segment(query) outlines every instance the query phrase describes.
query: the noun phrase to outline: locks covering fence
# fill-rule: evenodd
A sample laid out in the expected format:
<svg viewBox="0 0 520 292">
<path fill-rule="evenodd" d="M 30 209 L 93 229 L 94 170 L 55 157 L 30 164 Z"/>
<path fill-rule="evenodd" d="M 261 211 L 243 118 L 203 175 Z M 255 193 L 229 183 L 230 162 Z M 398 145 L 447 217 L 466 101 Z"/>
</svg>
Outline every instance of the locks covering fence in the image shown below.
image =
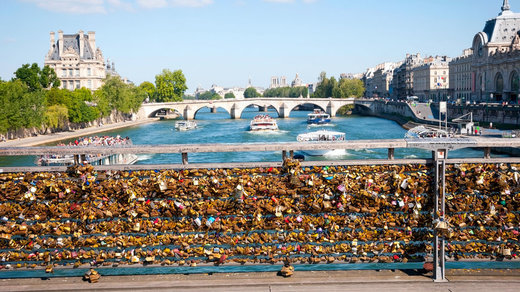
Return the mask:
<svg viewBox="0 0 520 292">
<path fill-rule="evenodd" d="M 515 258 L 520 250 L 518 242 L 519 224 L 519 176 L 515 165 L 451 165 L 447 172 L 447 222 L 433 222 L 432 175 L 430 167 L 422 165 L 303 167 L 293 160 L 285 162 L 282 168 L 120 171 L 99 171 L 87 166 L 71 168 L 66 172 L 0 173 L 0 256 L 2 268 L 19 268 L 44 267 L 50 264 L 79 266 L 86 265 L 115 266 L 137 264 L 161 264 L 166 265 L 283 263 L 382 262 L 423 261 L 432 251 L 431 243 L 435 227 L 446 233 L 448 256 L 455 258 L 495 259 Z"/>
</svg>

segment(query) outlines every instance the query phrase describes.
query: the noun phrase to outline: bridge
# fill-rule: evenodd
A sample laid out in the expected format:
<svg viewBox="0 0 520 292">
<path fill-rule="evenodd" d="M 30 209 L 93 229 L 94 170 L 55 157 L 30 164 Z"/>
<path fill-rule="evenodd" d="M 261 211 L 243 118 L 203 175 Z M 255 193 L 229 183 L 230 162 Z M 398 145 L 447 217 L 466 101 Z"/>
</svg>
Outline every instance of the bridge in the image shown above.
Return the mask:
<svg viewBox="0 0 520 292">
<path fill-rule="evenodd" d="M 240 119 L 244 109 L 250 106 L 257 106 L 263 109 L 274 108 L 277 112 L 279 118 L 285 118 L 289 117 L 291 111 L 297 107 L 306 104 L 312 104 L 319 107 L 326 112 L 332 117 L 336 116 L 336 112 L 342 107 L 346 105 L 351 105 L 360 103 L 360 105 L 367 106 L 366 101 L 362 102 L 352 98 L 344 99 L 322 98 L 249 98 L 247 99 L 233 99 L 211 100 L 192 100 L 180 102 L 154 103 L 149 103 L 143 104 L 137 114 L 139 119 L 153 117 L 160 111 L 165 110 L 171 110 L 181 115 L 184 119 L 189 120 L 194 119 L 198 111 L 204 108 L 210 108 L 212 112 L 216 112 L 217 108 L 222 108 L 228 112 L 232 119 Z"/>
</svg>

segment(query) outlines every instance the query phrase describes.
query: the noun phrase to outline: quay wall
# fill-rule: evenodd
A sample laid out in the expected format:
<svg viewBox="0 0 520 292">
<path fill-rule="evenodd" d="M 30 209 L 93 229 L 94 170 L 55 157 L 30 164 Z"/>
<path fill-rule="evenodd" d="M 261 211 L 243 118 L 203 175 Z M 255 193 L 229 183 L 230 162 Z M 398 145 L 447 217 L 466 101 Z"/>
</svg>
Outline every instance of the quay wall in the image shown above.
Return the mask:
<svg viewBox="0 0 520 292">
<path fill-rule="evenodd" d="M 171 169 L 104 171 L 88 166 L 75 166 L 64 172 L 38 172 L 0 173 L 0 259 L 0 278 L 6 269 L 63 269 L 86 267 L 120 268 L 135 265 L 151 266 L 254 265 L 281 263 L 287 261 L 297 264 L 334 264 L 423 262 L 432 254 L 433 220 L 433 165 L 415 164 L 327 166 L 303 166 L 296 161 L 286 160 L 282 167 L 177 170 Z M 448 166 L 446 174 L 446 213 L 450 225 L 446 232 L 446 251 L 449 261 L 459 260 L 514 261 L 520 253 L 518 238 L 520 223 L 520 164 L 454 164 Z"/>
</svg>

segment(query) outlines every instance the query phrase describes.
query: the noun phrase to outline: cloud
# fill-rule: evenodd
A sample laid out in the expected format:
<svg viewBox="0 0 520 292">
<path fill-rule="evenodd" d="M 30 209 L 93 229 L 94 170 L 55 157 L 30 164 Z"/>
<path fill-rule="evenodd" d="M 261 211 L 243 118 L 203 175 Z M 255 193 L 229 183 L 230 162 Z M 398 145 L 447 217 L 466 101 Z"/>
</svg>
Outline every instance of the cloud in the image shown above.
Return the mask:
<svg viewBox="0 0 520 292">
<path fill-rule="evenodd" d="M 294 0 L 263 0 L 264 2 L 279 3 L 294 3 L 298 1 Z M 317 0 L 302 0 L 302 2 L 307 3 L 313 3 L 319 1 Z"/>
<path fill-rule="evenodd" d="M 119 10 L 131 11 L 131 12 L 135 11 L 133 4 L 123 0 L 107 0 L 107 1 L 110 6 L 110 8 L 116 10 L 116 11 Z"/>
<path fill-rule="evenodd" d="M 106 11 L 104 3 L 104 0 L 22 0 L 22 1 L 36 4 L 40 8 L 53 12 L 64 13 L 83 14 L 100 13 L 104 14 Z"/>
<path fill-rule="evenodd" d="M 213 0 L 137 0 L 138 5 L 142 7 L 150 9 L 161 8 L 169 6 L 176 7 L 194 7 L 194 8 L 207 6 L 213 3 Z"/>
</svg>

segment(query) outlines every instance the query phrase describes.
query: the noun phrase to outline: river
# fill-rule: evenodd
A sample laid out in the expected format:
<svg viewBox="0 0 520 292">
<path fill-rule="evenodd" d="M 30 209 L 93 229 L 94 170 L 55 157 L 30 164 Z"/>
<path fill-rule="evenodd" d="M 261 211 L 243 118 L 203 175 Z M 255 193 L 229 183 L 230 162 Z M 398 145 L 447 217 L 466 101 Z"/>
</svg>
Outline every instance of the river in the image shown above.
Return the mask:
<svg viewBox="0 0 520 292">
<path fill-rule="evenodd" d="M 250 120 L 260 112 L 254 108 L 247 108 L 242 115 L 242 119 L 230 119 L 230 115 L 224 110 L 219 108 L 216 113 L 212 113 L 206 108 L 199 111 L 195 117 L 199 128 L 188 131 L 176 131 L 174 125 L 176 120 L 164 120 L 116 130 L 99 133 L 96 135 L 118 135 L 130 137 L 135 145 L 164 144 L 193 144 L 216 143 L 262 143 L 295 142 L 298 134 L 323 129 L 345 132 L 347 140 L 379 139 L 399 139 L 404 137 L 406 130 L 394 121 L 368 116 L 361 116 L 333 117 L 330 125 L 322 126 L 310 126 L 306 124 L 307 111 L 293 111 L 288 119 L 276 119 L 280 130 L 275 132 L 248 132 Z M 275 152 L 233 152 L 231 153 L 203 153 L 189 154 L 189 163 L 281 161 L 281 153 Z M 315 157 L 306 157 L 306 160 L 375 159 L 387 159 L 387 149 L 365 149 L 363 150 L 347 150 L 341 153 L 337 153 L 333 156 Z M 181 163 L 181 154 L 155 154 L 153 155 L 140 155 L 137 164 L 156 164 Z M 35 156 L 25 156 L 23 157 L 0 157 L 0 166 L 27 166 L 34 165 Z M 432 154 L 428 151 L 415 149 L 395 149 L 395 158 L 430 158 Z M 472 149 L 462 149 L 449 152 L 449 157 L 483 157 L 483 151 Z M 274 109 L 266 112 L 274 118 L 278 116 Z"/>
</svg>

